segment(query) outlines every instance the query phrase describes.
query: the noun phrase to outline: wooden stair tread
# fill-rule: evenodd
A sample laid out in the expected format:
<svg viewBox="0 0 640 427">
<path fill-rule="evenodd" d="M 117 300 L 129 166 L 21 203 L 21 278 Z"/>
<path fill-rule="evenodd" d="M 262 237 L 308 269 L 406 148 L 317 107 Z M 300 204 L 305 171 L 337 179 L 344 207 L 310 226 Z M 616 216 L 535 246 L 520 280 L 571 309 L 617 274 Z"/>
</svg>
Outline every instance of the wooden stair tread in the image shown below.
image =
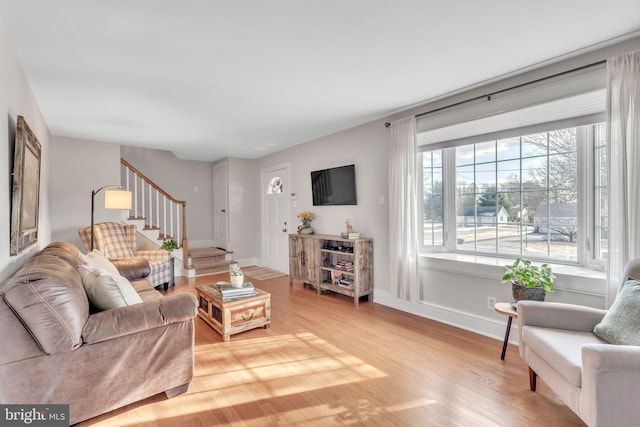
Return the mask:
<svg viewBox="0 0 640 427">
<path fill-rule="evenodd" d="M 203 262 L 199 260 L 195 261 L 192 258 L 192 262 L 191 264 L 194 268 L 198 269 L 203 268 L 224 267 L 228 267 L 231 263 L 232 264 L 237 262 L 233 260 L 221 260 L 205 261 Z"/>
<path fill-rule="evenodd" d="M 224 256 L 233 252 L 222 249 L 216 248 L 189 248 L 189 255 L 192 259 L 203 258 L 208 258 L 218 256 Z"/>
<path fill-rule="evenodd" d="M 210 260 L 203 262 L 199 259 L 193 260 L 192 258 L 192 264 L 188 267 L 195 269 L 195 275 L 198 276 L 210 274 L 220 273 L 229 271 L 229 265 L 238 261 L 232 260 L 222 260 L 216 259 Z"/>
<path fill-rule="evenodd" d="M 196 269 L 195 272 L 195 276 L 200 276 L 210 274 L 216 274 L 228 272 L 228 269 L 221 267 L 215 267 L 217 268 Z"/>
</svg>

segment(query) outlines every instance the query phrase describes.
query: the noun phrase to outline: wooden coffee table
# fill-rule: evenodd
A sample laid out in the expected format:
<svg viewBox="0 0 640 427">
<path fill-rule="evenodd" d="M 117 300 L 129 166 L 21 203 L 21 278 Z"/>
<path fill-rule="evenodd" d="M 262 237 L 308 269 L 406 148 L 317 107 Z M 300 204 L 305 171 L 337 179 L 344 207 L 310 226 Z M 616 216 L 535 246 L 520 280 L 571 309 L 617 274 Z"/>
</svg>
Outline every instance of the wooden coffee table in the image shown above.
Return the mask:
<svg viewBox="0 0 640 427">
<path fill-rule="evenodd" d="M 230 336 L 241 332 L 260 327 L 267 328 L 271 322 L 270 303 L 270 294 L 255 287 L 255 296 L 248 297 L 230 301 L 223 301 L 219 289 L 213 284 L 211 285 L 200 285 L 196 287 L 199 302 L 198 315 L 208 324 L 222 336 L 225 342 L 230 341 Z"/>
</svg>

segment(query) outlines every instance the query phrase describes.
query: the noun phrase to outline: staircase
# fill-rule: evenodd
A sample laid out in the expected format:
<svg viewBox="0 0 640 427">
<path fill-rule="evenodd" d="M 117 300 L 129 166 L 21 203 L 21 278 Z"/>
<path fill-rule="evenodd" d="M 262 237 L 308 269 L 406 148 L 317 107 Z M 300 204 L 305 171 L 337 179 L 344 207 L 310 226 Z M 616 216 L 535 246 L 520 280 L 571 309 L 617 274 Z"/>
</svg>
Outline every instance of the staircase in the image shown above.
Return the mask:
<svg viewBox="0 0 640 427">
<path fill-rule="evenodd" d="M 233 253 L 220 248 L 194 248 L 189 251 L 189 256 L 191 260 L 191 266 L 195 271 L 195 276 L 225 272 L 229 270 L 229 265 L 236 262 L 229 256 Z"/>
<path fill-rule="evenodd" d="M 191 277 L 228 271 L 229 265 L 236 262 L 231 258 L 232 252 L 219 248 L 197 248 L 189 249 L 186 234 L 186 201 L 181 201 L 172 197 L 125 160 L 121 158 L 121 174 L 122 184 L 125 189 L 132 192 L 132 210 L 123 214 L 122 222 L 136 225 L 138 232 L 154 247 L 160 248 L 165 240 L 174 240 L 180 248 L 173 251 L 175 274 Z"/>
</svg>

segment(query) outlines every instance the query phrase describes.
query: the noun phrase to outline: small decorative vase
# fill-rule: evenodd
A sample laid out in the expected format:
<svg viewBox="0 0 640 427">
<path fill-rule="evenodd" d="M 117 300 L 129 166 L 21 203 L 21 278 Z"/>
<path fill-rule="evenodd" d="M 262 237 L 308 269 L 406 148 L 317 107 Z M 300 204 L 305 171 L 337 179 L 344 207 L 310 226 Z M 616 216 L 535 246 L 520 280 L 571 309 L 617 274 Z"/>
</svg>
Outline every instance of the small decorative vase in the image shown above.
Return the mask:
<svg viewBox="0 0 640 427">
<path fill-rule="evenodd" d="M 244 275 L 239 275 L 241 276 L 230 276 L 230 281 L 232 286 L 235 287 L 239 288 L 243 286 L 244 280 Z"/>
<path fill-rule="evenodd" d="M 515 303 L 520 300 L 525 300 L 544 301 L 546 296 L 546 291 L 542 288 L 528 288 L 524 286 L 518 284 L 512 283 L 512 292 Z"/>
<path fill-rule="evenodd" d="M 298 226 L 298 228 L 297 232 L 300 234 L 314 234 L 315 231 L 314 230 L 312 226 L 308 224 L 304 225 L 305 224 Z"/>
</svg>

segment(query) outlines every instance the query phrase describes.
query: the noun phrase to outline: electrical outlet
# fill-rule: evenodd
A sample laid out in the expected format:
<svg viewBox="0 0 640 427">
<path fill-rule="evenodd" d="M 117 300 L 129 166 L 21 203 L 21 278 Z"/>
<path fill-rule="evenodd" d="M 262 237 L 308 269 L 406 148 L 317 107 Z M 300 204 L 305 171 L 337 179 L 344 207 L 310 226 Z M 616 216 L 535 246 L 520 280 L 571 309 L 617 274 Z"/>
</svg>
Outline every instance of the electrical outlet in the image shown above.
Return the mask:
<svg viewBox="0 0 640 427">
<path fill-rule="evenodd" d="M 496 298 L 494 297 L 489 296 L 487 301 L 487 305 L 488 309 L 489 309 L 493 310 L 496 303 Z"/>
</svg>

